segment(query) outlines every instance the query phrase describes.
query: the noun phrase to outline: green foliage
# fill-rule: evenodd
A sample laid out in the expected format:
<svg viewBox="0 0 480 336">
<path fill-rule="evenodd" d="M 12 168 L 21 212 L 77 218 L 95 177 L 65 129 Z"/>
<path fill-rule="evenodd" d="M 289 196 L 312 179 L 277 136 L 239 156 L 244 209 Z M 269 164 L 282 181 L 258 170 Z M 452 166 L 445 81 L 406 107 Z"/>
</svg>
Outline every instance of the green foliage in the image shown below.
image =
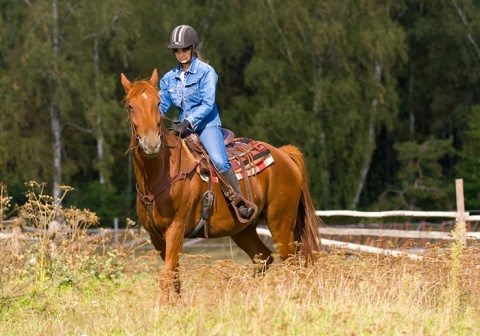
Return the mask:
<svg viewBox="0 0 480 336">
<path fill-rule="evenodd" d="M 416 210 L 420 209 L 427 210 L 435 210 L 440 206 L 441 209 L 453 209 L 455 200 L 452 185 L 449 181 L 442 180 L 443 174 L 443 169 L 440 161 L 446 157 L 454 154 L 454 150 L 452 146 L 452 138 L 445 140 L 431 139 L 419 144 L 409 141 L 402 143 L 397 143 L 394 147 L 397 152 L 401 166 L 396 177 L 396 187 L 387 190 L 382 196 L 377 206 L 381 208 L 385 208 L 393 204 L 396 209 Z"/>
<path fill-rule="evenodd" d="M 404 96 L 405 112 L 409 111 L 415 115 L 415 131 L 421 134 L 431 134 L 442 139 L 465 129 L 466 119 L 472 100 L 478 99 L 472 89 L 480 79 L 479 51 L 476 39 L 479 30 L 480 6 L 473 1 L 451 2 L 444 1 L 428 2 L 418 7 L 416 1 L 407 1 L 408 8 L 400 20 L 406 32 L 407 41 L 410 46 L 409 53 L 409 62 L 404 68 L 400 77 L 400 83 L 406 83 L 400 87 Z"/>
<path fill-rule="evenodd" d="M 136 27 L 130 21 L 130 9 L 127 1 L 103 2 L 101 6 L 88 2 L 71 6 L 67 1 L 58 0 L 53 7 L 49 2 L 19 3 L 9 8 L 8 15 L 16 18 L 7 25 L 5 34 L 12 37 L 10 48 L 5 52 L 6 68 L 0 95 L 5 98 L 5 112 L 0 121 L 0 129 L 4 130 L 0 139 L 5 144 L 15 144 L 13 151 L 0 144 L 0 171 L 4 180 L 19 184 L 33 179 L 47 182 L 50 190 L 58 188 L 62 178 L 70 184 L 75 177 L 88 174 L 94 168 L 101 183 L 109 184 L 111 170 L 116 154 L 112 149 L 119 136 L 126 136 L 128 130 L 111 126 L 121 122 L 124 117 L 121 100 L 116 95 L 118 77 L 112 74 L 112 66 L 118 58 L 125 64 L 128 58 L 128 42 L 131 37 L 129 27 Z"/>
<path fill-rule="evenodd" d="M 402 30 L 385 13 L 395 14 L 394 2 L 382 4 L 354 3 L 347 9 L 341 3 L 309 1 L 303 3 L 262 1 L 251 3 L 252 9 L 248 24 L 253 40 L 255 52 L 245 71 L 245 82 L 254 92 L 254 101 L 264 108 L 256 108 L 237 113 L 248 114 L 254 120 L 253 115 L 259 115 L 258 128 L 284 129 L 279 125 L 286 119 L 279 117 L 284 113 L 291 114 L 290 120 L 299 120 L 295 126 L 302 129 L 287 133 L 274 130 L 276 139 L 281 133 L 285 142 L 297 143 L 307 155 L 310 173 L 315 174 L 316 185 L 312 188 L 319 208 L 350 206 L 351 200 L 359 181 L 360 172 L 365 162 L 371 155 L 376 146 L 367 138 L 382 125 L 392 127 L 397 108 L 394 77 L 396 67 L 406 56 Z M 381 68 L 381 74 L 376 78 L 376 67 Z M 287 102 L 294 102 L 292 110 Z M 268 136 L 266 140 L 270 140 L 274 137 Z M 271 111 L 277 111 L 275 117 Z"/>
<path fill-rule="evenodd" d="M 0 97 L 3 109 L 0 115 L 0 182 L 7 182 L 14 201 L 26 201 L 21 191 L 24 181 L 45 181 L 49 193 L 62 184 L 74 185 L 83 194 L 70 197 L 66 201 L 93 207 L 108 224 L 113 216 L 127 216 L 133 209 L 134 183 L 130 165 L 122 154 L 129 141 L 129 129 L 122 103 L 124 91 L 119 80 L 120 72 L 131 78 L 147 78 L 156 67 L 161 75 L 176 65 L 176 59 L 166 47 L 171 29 L 180 24 L 190 24 L 199 32 L 201 52 L 219 74 L 217 99 L 223 123 L 239 136 L 247 136 L 280 146 L 289 143 L 299 146 L 306 156 L 313 196 L 318 209 L 370 208 L 374 203 L 390 210 L 398 206 L 420 208 L 427 204 L 435 209 L 445 206 L 455 174 L 465 179 L 466 207 L 480 206 L 476 169 L 474 135 L 465 131 L 475 132 L 471 117 L 472 107 L 479 104 L 478 87 L 480 76 L 480 5 L 473 1 L 366 1 L 351 2 L 304 0 L 281 1 L 275 0 L 181 0 L 173 2 L 146 0 L 140 4 L 129 0 L 96 2 L 92 0 L 74 1 L 56 0 L 58 17 L 54 16 L 52 1 L 0 1 Z M 438 161 L 443 175 L 432 173 L 428 185 L 435 186 L 439 196 L 421 201 L 421 194 L 403 203 L 396 197 L 383 197 L 389 190 L 404 191 L 407 183 L 401 179 L 412 159 L 393 149 L 407 146 L 407 142 L 420 144 L 450 138 L 460 160 L 449 154 Z M 101 190 L 108 201 L 95 203 Z M 413 173 L 404 179 L 412 184 Z"/>
<path fill-rule="evenodd" d="M 114 217 L 123 220 L 125 213 L 125 206 L 134 208 L 134 204 L 125 204 L 126 195 L 120 192 L 112 185 L 101 184 L 97 181 L 92 181 L 90 182 L 76 187 L 76 192 L 70 195 L 66 201 L 65 206 L 75 206 L 81 209 L 89 209 L 95 212 L 101 221 L 103 226 L 112 227 L 113 225 Z"/>
<path fill-rule="evenodd" d="M 459 155 L 459 161 L 456 167 L 456 175 L 464 180 L 465 205 L 467 209 L 480 209 L 480 171 L 478 168 L 480 165 L 480 106 L 478 105 L 473 106 L 468 118 L 468 129 L 462 138 L 463 148 Z"/>
</svg>

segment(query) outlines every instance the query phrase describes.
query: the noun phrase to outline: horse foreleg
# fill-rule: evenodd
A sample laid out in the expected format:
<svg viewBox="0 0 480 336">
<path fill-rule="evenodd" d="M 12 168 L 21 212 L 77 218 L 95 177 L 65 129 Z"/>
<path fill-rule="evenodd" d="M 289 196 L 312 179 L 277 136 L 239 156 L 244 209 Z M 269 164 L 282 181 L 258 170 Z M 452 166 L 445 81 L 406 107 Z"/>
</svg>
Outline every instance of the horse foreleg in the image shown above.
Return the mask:
<svg viewBox="0 0 480 336">
<path fill-rule="evenodd" d="M 152 243 L 154 246 L 155 250 L 159 252 L 162 259 L 163 260 L 165 260 L 166 243 L 163 237 L 159 237 L 155 235 L 150 234 L 150 238 Z"/>
<path fill-rule="evenodd" d="M 160 280 L 162 292 L 162 296 L 161 300 L 162 304 L 166 304 L 169 302 L 170 292 L 173 286 L 177 295 L 179 295 L 181 287 L 178 271 L 178 264 L 184 240 L 184 232 L 183 227 L 176 225 L 171 225 L 165 233 L 166 248 L 165 251 L 164 266 L 161 272 Z"/>
</svg>

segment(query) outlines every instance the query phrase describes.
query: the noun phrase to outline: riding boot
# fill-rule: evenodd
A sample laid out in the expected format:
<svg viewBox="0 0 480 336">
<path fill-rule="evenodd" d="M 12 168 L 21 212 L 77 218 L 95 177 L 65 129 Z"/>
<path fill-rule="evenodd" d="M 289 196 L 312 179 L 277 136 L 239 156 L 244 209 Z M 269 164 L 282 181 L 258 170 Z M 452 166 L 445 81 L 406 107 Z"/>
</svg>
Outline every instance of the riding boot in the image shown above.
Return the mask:
<svg viewBox="0 0 480 336">
<path fill-rule="evenodd" d="M 222 173 L 222 175 L 227 181 L 230 184 L 234 191 L 240 195 L 242 195 L 242 193 L 236 176 L 234 171 L 231 167 L 228 171 Z M 255 209 L 251 207 L 247 207 L 245 203 L 242 200 L 238 205 L 238 210 L 241 217 L 245 219 L 249 219 L 253 214 Z"/>
</svg>

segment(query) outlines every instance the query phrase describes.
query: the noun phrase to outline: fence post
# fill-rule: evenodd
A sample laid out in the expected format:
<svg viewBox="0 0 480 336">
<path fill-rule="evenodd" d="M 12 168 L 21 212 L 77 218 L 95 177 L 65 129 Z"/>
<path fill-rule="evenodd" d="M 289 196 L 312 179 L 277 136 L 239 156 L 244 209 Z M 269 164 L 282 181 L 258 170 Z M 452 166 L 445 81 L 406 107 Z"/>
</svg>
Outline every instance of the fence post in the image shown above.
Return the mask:
<svg viewBox="0 0 480 336">
<path fill-rule="evenodd" d="M 116 216 L 114 219 L 114 241 L 115 245 L 117 245 L 119 241 L 118 234 L 119 229 L 118 224 L 118 219 Z"/>
<path fill-rule="evenodd" d="M 421 224 L 421 231 L 424 232 L 426 231 L 426 221 L 422 221 Z M 424 236 L 421 240 L 421 247 L 423 248 L 425 247 L 426 239 Z"/>
<path fill-rule="evenodd" d="M 457 239 L 461 239 L 466 247 L 466 228 L 465 217 L 466 219 L 465 212 L 464 200 L 463 185 L 463 179 L 456 179 L 456 198 L 457 206 L 456 231 L 457 235 Z"/>
</svg>

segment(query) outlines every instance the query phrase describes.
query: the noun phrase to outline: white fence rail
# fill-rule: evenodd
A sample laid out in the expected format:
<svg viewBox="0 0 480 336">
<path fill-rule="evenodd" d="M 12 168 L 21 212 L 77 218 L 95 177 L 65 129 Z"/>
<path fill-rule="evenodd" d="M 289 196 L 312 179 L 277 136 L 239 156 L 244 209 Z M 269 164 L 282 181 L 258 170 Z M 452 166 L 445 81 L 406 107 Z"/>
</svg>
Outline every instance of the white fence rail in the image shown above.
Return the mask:
<svg viewBox="0 0 480 336">
<path fill-rule="evenodd" d="M 397 211 L 367 212 L 343 210 L 320 211 L 316 211 L 316 215 L 322 218 L 337 216 L 368 218 L 403 217 L 428 218 L 448 218 L 455 219 L 458 225 L 465 225 L 465 221 L 480 221 L 480 216 L 470 216 L 469 213 L 464 211 L 463 198 L 463 181 L 457 179 L 456 183 L 457 191 L 457 211 Z M 360 228 L 332 227 L 321 227 L 319 230 L 321 235 L 348 236 L 360 236 L 385 237 L 415 239 L 432 239 L 449 240 L 458 239 L 450 232 L 427 231 L 413 230 L 370 229 Z M 322 239 L 322 244 L 328 246 L 334 245 L 339 247 L 357 251 L 365 251 L 371 253 L 384 253 L 395 255 L 410 255 L 409 253 L 338 241 L 326 239 Z M 116 218 L 113 229 L 89 229 L 88 233 L 96 236 L 101 235 L 113 235 L 113 241 L 112 246 L 118 246 L 119 240 L 119 236 L 125 232 L 125 229 L 119 229 L 118 224 L 118 220 Z M 147 237 L 141 237 L 125 243 L 122 246 L 126 248 L 130 248 L 139 244 L 143 244 L 147 241 Z M 465 237 L 462 237 L 466 243 L 468 239 L 480 239 L 480 232 L 467 232 Z M 270 236 L 270 232 L 265 228 L 258 227 L 257 232 L 262 235 Z M 197 244 L 202 239 L 193 239 L 187 241 L 185 246 L 189 246 Z M 0 239 L 9 239 L 13 235 L 5 233 L 0 233 Z M 32 228 L 24 228 L 24 230 L 32 232 L 37 230 Z M 10 221 L 3 221 L 2 224 L 8 224 Z"/>
<path fill-rule="evenodd" d="M 452 240 L 456 238 L 449 232 L 430 231 L 408 230 L 401 230 L 379 229 L 368 229 L 346 228 L 339 228 L 327 227 L 325 228 L 320 228 L 320 233 L 324 235 L 332 235 L 355 236 L 364 236 L 387 237 L 397 238 L 416 239 L 429 239 Z M 467 238 L 480 238 L 480 232 L 467 232 Z"/>
<path fill-rule="evenodd" d="M 434 217 L 443 218 L 458 218 L 458 212 L 450 211 L 437 211 L 433 212 L 425 211 L 393 211 L 371 212 L 354 211 L 346 210 L 339 210 L 321 211 L 317 210 L 316 215 L 321 217 L 344 216 L 350 217 L 373 218 L 398 217 L 415 217 L 430 218 Z M 480 216 L 472 216 L 475 217 L 480 217 Z M 468 219 L 470 220 L 470 216 Z"/>
</svg>

